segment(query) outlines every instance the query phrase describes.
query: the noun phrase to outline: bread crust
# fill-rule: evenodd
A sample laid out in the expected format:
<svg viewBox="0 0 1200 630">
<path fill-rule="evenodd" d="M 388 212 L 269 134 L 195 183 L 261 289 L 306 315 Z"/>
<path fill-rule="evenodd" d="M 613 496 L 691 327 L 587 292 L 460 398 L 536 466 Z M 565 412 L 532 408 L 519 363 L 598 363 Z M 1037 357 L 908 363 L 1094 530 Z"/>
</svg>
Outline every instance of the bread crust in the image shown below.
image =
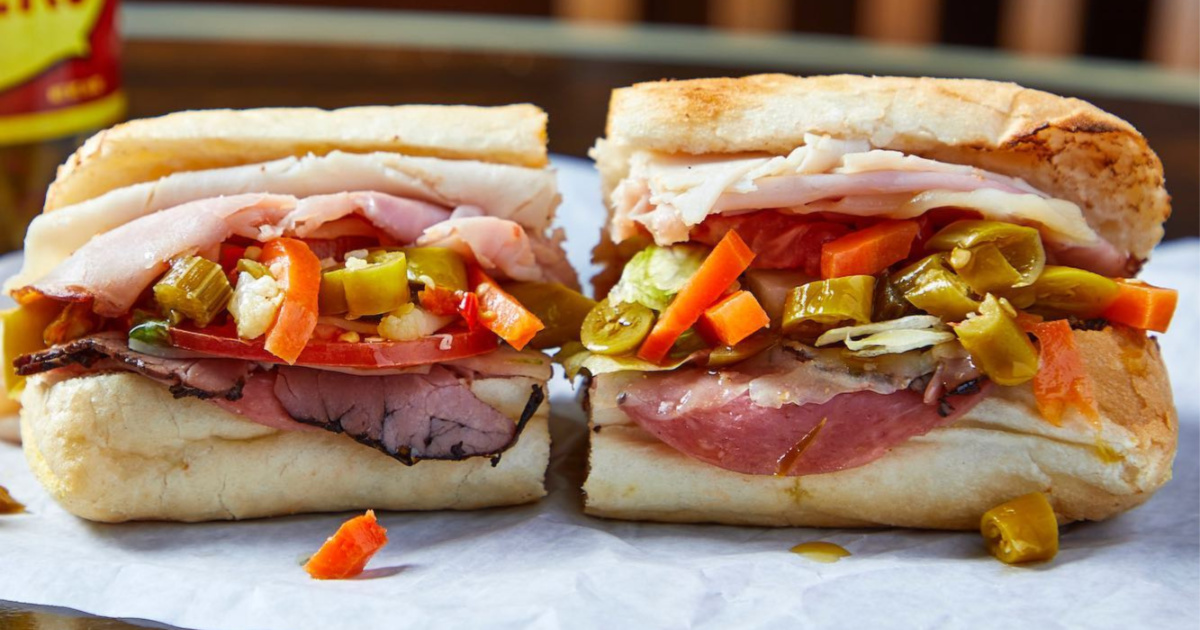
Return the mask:
<svg viewBox="0 0 1200 630">
<path fill-rule="evenodd" d="M 942 529 L 977 529 L 984 510 L 1034 490 L 1047 493 L 1061 522 L 1105 519 L 1140 505 L 1170 478 L 1178 427 L 1167 375 L 1155 341 L 1135 332 L 1110 329 L 1074 333 L 1096 391 L 1101 420 L 1098 428 L 1073 409 L 1058 428 L 1039 418 L 1030 385 L 994 389 L 990 396 L 956 422 L 899 445 L 882 458 L 864 466 L 827 474 L 784 478 L 738 474 L 691 459 L 643 431 L 611 401 L 591 399 L 590 470 L 584 486 L 586 513 L 611 518 L 673 522 L 707 522 L 745 525 L 847 527 L 894 526 Z M 594 393 L 608 375 L 600 375 L 593 384 Z"/>
<path fill-rule="evenodd" d="M 612 91 L 605 138 L 594 152 L 607 196 L 628 170 L 628 155 L 636 150 L 694 154 L 757 152 L 785 154 L 804 143 L 804 133 L 868 139 L 875 146 L 954 163 L 967 164 L 1022 178 L 1043 191 L 1078 204 L 1093 229 L 1123 252 L 1143 261 L 1163 236 L 1162 222 L 1171 214 L 1160 161 L 1141 134 L 1123 120 L 1081 100 L 1062 97 L 1008 83 L 968 79 L 837 76 L 804 77 L 771 74 L 742 77 L 644 83 Z"/>
<path fill-rule="evenodd" d="M 99 196 L 111 190 L 156 179 L 167 174 L 265 162 L 289 156 L 323 155 L 335 150 L 356 153 L 386 152 L 451 159 L 466 159 L 539 168 L 548 164 L 546 148 L 546 113 L 534 105 L 524 104 L 494 107 L 416 105 L 357 107 L 327 111 L 311 108 L 278 108 L 239 110 L 196 110 L 131 121 L 95 134 L 62 165 L 46 196 L 45 212 Z"/>
<path fill-rule="evenodd" d="M 402 510 L 470 509 L 533 502 L 546 494 L 543 483 L 549 455 L 548 402 L 543 402 L 515 443 L 494 468 L 487 457 L 456 461 L 424 461 L 410 467 L 345 436 L 322 431 L 281 431 L 254 423 L 202 400 L 173 398 L 164 386 L 132 373 L 106 373 L 59 380 L 44 375 L 31 378 L 22 398 L 21 427 L 25 453 L 35 476 L 66 511 L 89 520 L 107 522 L 138 520 L 210 521 L 361 509 Z M 529 394 L 532 379 L 508 378 L 476 380 L 471 387 L 478 397 L 516 421 Z"/>
</svg>

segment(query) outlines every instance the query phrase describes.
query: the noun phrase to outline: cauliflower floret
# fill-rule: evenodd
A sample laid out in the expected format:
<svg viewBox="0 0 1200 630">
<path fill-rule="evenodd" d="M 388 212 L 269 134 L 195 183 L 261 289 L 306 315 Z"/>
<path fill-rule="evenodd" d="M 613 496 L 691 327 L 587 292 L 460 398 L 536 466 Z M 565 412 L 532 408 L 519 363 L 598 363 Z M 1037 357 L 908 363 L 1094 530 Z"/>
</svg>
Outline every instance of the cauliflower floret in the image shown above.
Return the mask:
<svg viewBox="0 0 1200 630">
<path fill-rule="evenodd" d="M 241 272 L 228 309 L 236 322 L 238 337 L 245 339 L 254 339 L 263 335 L 272 324 L 282 304 L 284 297 L 277 282 L 273 277 L 265 275 L 257 279 L 247 272 Z"/>
<path fill-rule="evenodd" d="M 431 335 L 454 320 L 453 317 L 438 316 L 410 303 L 405 305 L 382 319 L 379 325 L 379 334 L 386 339 L 396 341 L 408 341 Z"/>
</svg>

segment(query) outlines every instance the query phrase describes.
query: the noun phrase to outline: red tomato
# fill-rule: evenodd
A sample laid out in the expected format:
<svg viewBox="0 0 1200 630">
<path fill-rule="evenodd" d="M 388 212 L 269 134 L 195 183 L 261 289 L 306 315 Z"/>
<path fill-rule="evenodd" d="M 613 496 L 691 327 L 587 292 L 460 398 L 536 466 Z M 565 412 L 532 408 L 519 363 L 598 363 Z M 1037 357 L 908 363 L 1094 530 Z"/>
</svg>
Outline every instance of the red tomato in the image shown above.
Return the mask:
<svg viewBox="0 0 1200 630">
<path fill-rule="evenodd" d="M 498 346 L 498 338 L 488 330 L 482 329 L 476 331 L 457 331 L 410 341 L 361 342 L 355 343 L 310 340 L 299 355 L 294 365 L 307 366 L 366 368 L 399 368 L 430 364 L 487 353 Z M 240 340 L 228 327 L 209 327 L 203 331 L 172 327 L 169 331 L 172 346 L 218 357 L 273 363 L 284 362 L 266 350 L 261 340 L 251 341 Z"/>
<path fill-rule="evenodd" d="M 824 220 L 804 215 L 795 215 L 772 211 L 761 211 L 728 217 L 719 215 L 709 217 L 703 223 L 692 230 L 691 240 L 714 246 L 730 231 L 736 229 L 737 233 L 756 255 L 751 267 L 761 269 L 801 269 L 807 274 L 814 277 L 820 274 L 821 249 L 824 243 L 834 240 L 850 232 L 852 228 L 844 223 Z"/>
</svg>

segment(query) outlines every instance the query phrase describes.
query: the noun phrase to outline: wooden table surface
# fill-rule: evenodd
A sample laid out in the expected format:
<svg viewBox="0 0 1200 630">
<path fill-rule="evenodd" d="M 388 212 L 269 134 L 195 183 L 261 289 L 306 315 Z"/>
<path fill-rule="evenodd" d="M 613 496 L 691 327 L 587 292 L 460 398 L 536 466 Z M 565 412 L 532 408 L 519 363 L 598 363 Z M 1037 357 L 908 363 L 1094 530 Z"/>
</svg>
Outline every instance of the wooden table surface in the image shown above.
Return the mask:
<svg viewBox="0 0 1200 630">
<path fill-rule="evenodd" d="M 583 157 L 603 128 L 610 89 L 645 80 L 722 76 L 772 71 L 771 67 L 736 68 L 523 54 L 265 44 L 136 41 L 125 45 L 124 80 L 130 97 L 130 117 L 152 116 L 187 108 L 286 106 L 308 105 L 329 108 L 368 104 L 432 103 L 489 105 L 531 101 L 550 113 L 550 151 Z M 1191 105 L 1074 93 L 1127 120 L 1144 133 L 1164 164 L 1175 211 L 1167 226 L 1168 238 L 1198 235 L 1200 225 L 1200 108 Z M 845 69 L 831 66 L 816 68 L 812 72 L 835 73 Z"/>
</svg>

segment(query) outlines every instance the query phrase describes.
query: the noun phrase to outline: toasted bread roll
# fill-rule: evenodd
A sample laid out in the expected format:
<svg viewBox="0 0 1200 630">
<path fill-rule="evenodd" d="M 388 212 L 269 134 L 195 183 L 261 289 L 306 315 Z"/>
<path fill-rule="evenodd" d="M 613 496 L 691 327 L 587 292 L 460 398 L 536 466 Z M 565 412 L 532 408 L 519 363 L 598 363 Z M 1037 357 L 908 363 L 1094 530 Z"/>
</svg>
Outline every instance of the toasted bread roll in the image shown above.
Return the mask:
<svg viewBox="0 0 1200 630">
<path fill-rule="evenodd" d="M 459 461 L 425 461 L 411 467 L 343 436 L 321 431 L 281 431 L 246 420 L 203 400 L 174 398 L 165 387 L 133 373 L 110 373 L 61 380 L 34 376 L 22 396 L 22 438 L 27 459 L 36 477 L 68 512 L 90 520 L 106 522 L 141 520 L 207 521 L 361 509 L 402 510 L 470 509 L 532 502 L 545 495 L 543 481 L 549 454 L 548 402 L 542 403 L 520 436 L 495 467 L 486 457 Z M 512 378 L 477 380 L 471 387 L 476 396 L 516 421 L 529 398 L 531 379 Z"/>
<path fill-rule="evenodd" d="M 832 473 L 797 477 L 746 475 L 727 471 L 687 457 L 643 431 L 616 406 L 605 382 L 611 375 L 599 375 L 591 385 L 591 442 L 589 474 L 584 486 L 587 513 L 597 516 L 641 520 L 787 526 L 853 527 L 892 526 L 946 529 L 976 529 L 984 511 L 1025 493 L 1046 492 L 1061 522 L 1104 519 L 1140 505 L 1169 480 L 1176 447 L 1177 420 L 1167 375 L 1156 343 L 1140 335 L 1109 329 L 1074 333 L 1095 388 L 1101 419 L 1095 425 L 1076 411 L 1066 415 L 1060 428 L 1041 418 L 1029 386 L 1000 388 L 956 422 L 907 441 L 871 464 Z"/>
</svg>

